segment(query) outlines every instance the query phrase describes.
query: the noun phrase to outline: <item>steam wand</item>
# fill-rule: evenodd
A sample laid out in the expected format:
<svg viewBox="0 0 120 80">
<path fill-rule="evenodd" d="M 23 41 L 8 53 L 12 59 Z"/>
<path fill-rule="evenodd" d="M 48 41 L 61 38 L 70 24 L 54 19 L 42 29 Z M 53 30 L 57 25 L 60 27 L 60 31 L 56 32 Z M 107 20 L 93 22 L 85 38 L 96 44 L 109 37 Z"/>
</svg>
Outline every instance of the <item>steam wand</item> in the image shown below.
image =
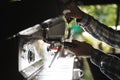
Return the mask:
<svg viewBox="0 0 120 80">
<path fill-rule="evenodd" d="M 50 68 L 54 61 L 57 56 L 58 53 L 60 52 L 62 45 L 59 45 L 58 48 L 57 52 L 55 52 L 55 54 L 49 66 L 49 68 Z"/>
</svg>

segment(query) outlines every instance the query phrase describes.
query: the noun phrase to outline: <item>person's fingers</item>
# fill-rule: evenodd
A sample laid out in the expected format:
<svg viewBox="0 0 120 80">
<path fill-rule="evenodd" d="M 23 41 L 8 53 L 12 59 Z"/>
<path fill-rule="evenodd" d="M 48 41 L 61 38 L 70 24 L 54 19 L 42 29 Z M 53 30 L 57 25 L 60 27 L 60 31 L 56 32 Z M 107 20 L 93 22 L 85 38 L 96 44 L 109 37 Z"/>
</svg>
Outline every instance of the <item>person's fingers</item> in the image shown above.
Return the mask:
<svg viewBox="0 0 120 80">
<path fill-rule="evenodd" d="M 72 10 L 67 9 L 63 11 L 63 13 L 66 18 L 70 18 L 71 16 L 71 18 L 75 16 L 75 14 L 70 11 Z"/>
<path fill-rule="evenodd" d="M 66 19 L 71 18 L 76 18 L 76 15 L 73 13 L 66 13 L 65 15 Z"/>
<path fill-rule="evenodd" d="M 72 43 L 76 44 L 80 44 L 81 42 L 77 40 L 72 40 Z"/>
</svg>

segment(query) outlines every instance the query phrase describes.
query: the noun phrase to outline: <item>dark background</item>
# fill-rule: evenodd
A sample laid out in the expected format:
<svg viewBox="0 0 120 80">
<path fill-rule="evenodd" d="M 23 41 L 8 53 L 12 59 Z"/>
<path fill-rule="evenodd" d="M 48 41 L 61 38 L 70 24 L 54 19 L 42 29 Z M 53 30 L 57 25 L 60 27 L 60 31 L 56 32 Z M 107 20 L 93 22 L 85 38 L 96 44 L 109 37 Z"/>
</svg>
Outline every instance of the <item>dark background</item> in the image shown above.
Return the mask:
<svg viewBox="0 0 120 80">
<path fill-rule="evenodd" d="M 12 2 L 9 0 L 4 0 L 0 1 L 0 57 L 1 75 L 0 77 L 4 80 L 22 80 L 24 79 L 18 71 L 18 47 L 19 39 L 18 37 L 11 39 L 8 40 L 7 38 L 19 32 L 20 31 L 32 26 L 34 26 L 34 25 L 42 22 L 47 19 L 51 18 L 56 17 L 62 14 L 63 13 L 61 13 L 64 8 L 58 0 L 24 0 Z M 85 5 L 108 4 L 117 3 L 120 1 L 118 0 L 76 0 L 76 2 L 83 1 L 81 2 Z M 98 79 L 97 78 L 97 76 L 102 78 L 104 79 L 99 79 L 102 80 L 108 80 L 102 75 L 101 74 L 97 69 L 96 67 L 93 71 L 98 71 L 95 78 L 96 78 L 96 80 L 100 80 Z M 91 64 L 94 69 L 95 66 Z M 92 72 L 94 73 L 96 72 Z"/>
</svg>

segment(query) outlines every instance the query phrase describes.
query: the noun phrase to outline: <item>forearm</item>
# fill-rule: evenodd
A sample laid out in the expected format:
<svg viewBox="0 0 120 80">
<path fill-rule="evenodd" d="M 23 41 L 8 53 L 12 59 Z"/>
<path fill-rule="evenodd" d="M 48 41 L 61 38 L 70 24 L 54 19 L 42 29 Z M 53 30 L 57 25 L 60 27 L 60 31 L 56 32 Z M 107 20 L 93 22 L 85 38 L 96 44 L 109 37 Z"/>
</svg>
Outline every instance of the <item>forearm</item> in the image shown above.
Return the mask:
<svg viewBox="0 0 120 80">
<path fill-rule="evenodd" d="M 105 42 L 110 45 L 117 48 L 120 48 L 120 32 L 117 31 L 112 29 L 112 28 L 109 27 L 101 23 L 95 19 L 91 16 L 85 13 L 84 14 L 84 15 L 82 19 L 77 19 L 78 25 L 79 23 L 81 27 L 82 26 L 84 29 L 86 31 L 96 38 L 100 40 Z"/>
<path fill-rule="evenodd" d="M 120 63 L 120 59 L 117 57 L 112 55 L 106 54 L 101 51 L 95 49 L 92 53 L 91 58 L 91 62 L 100 68 L 101 71 L 110 78 L 112 78 L 114 80 L 120 80 L 120 67 L 119 69 Z"/>
</svg>

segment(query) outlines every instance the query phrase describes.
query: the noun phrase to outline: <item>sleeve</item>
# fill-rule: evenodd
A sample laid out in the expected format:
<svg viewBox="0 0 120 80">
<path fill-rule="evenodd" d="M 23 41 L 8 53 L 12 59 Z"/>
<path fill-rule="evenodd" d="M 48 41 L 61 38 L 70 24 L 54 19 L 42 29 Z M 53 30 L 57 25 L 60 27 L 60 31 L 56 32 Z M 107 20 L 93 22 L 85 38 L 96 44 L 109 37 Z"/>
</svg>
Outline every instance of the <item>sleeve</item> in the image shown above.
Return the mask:
<svg viewBox="0 0 120 80">
<path fill-rule="evenodd" d="M 112 47 L 119 48 L 120 48 L 120 32 L 115 30 L 114 30 L 111 28 L 101 23 L 95 19 L 91 16 L 87 14 L 86 13 L 82 19 L 78 19 L 76 20 L 80 26 L 82 26 L 84 30 L 91 34 L 92 36 L 102 41 L 103 41 L 108 44 L 112 46 Z"/>
<path fill-rule="evenodd" d="M 90 59 L 92 63 L 96 65 L 96 66 L 100 68 L 101 72 L 107 76 L 109 78 L 113 80 L 120 80 L 120 67 L 119 69 L 120 65 L 120 59 L 116 56 L 108 54 L 106 54 L 103 52 L 96 49 L 95 49 L 92 54 L 92 55 Z"/>
</svg>

